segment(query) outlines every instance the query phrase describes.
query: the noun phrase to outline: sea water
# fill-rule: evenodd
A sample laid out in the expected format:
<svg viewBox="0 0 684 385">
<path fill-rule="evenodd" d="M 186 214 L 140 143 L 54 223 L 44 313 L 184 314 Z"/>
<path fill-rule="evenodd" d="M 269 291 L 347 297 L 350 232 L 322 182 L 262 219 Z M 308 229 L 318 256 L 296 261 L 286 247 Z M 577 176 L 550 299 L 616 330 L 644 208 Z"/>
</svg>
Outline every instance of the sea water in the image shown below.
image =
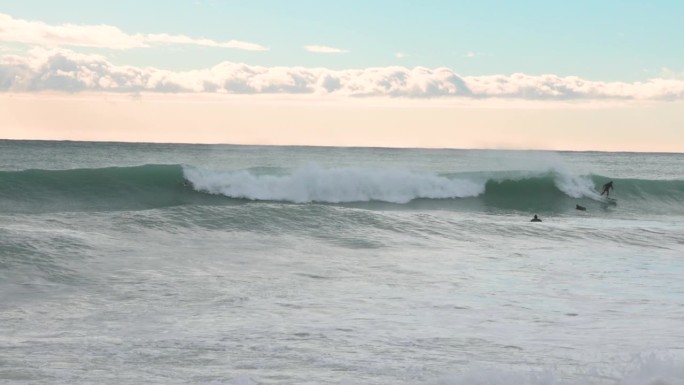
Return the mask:
<svg viewBox="0 0 684 385">
<path fill-rule="evenodd" d="M 0 384 L 460 384 L 684 385 L 684 154 L 468 150 L 444 150 L 0 141 Z M 613 179 L 616 205 L 599 195 L 601 185 Z M 536 213 L 544 222 L 530 223 Z"/>
</svg>

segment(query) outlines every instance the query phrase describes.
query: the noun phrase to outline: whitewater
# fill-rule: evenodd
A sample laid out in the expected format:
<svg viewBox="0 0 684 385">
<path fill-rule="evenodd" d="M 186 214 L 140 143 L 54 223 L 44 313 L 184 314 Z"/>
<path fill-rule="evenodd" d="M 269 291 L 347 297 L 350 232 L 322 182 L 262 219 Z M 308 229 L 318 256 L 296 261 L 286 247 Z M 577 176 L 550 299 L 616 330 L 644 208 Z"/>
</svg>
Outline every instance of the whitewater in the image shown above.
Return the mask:
<svg viewBox="0 0 684 385">
<path fill-rule="evenodd" d="M 0 141 L 0 384 L 238 384 L 683 385 L 684 378 L 684 154 L 305 147 L 27 141 Z M 602 184 L 613 180 L 615 204 L 598 195 Z M 529 222 L 536 213 L 544 222 Z"/>
</svg>

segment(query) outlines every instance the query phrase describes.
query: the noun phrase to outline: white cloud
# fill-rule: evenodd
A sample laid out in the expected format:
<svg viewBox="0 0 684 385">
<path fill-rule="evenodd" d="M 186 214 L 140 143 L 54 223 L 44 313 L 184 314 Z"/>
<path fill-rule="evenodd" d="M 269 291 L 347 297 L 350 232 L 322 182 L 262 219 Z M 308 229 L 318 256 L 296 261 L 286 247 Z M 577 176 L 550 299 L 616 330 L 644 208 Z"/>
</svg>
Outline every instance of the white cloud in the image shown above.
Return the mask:
<svg viewBox="0 0 684 385">
<path fill-rule="evenodd" d="M 473 59 L 473 58 L 486 56 L 487 57 L 492 56 L 492 54 L 480 52 L 468 51 L 467 53 L 462 56 L 469 59 Z"/>
<path fill-rule="evenodd" d="M 678 72 L 669 68 L 665 67 L 664 67 L 660 69 L 660 75 L 662 78 L 671 79 L 684 79 L 684 72 Z"/>
<path fill-rule="evenodd" d="M 142 35 L 128 35 L 115 27 L 106 25 L 93 25 L 87 26 L 68 24 L 54 26 L 38 21 L 30 21 L 19 19 L 15 19 L 8 15 L 0 13 L 0 40 L 4 41 L 55 46 L 62 45 L 67 45 L 91 47 L 105 47 L 115 49 L 125 49 L 142 47 L 146 46 Z"/>
<path fill-rule="evenodd" d="M 412 69 L 399 66 L 346 70 L 332 70 L 321 68 L 283 67 L 266 67 L 227 62 L 206 69 L 178 72 L 146 67 L 121 66 L 113 65 L 103 56 L 81 54 L 62 49 L 33 49 L 28 56 L 0 55 L 0 91 L 26 92 L 48 90 L 75 92 L 81 91 L 191 93 L 254 94 L 307 94 L 361 97 L 452 98 L 540 100 L 684 100 L 684 80 L 659 78 L 635 83 L 590 81 L 574 76 L 541 75 L 535 76 L 523 74 L 480 76 L 461 76 L 449 68 L 433 69 L 418 67 Z"/>
<path fill-rule="evenodd" d="M 263 51 L 268 49 L 258 44 L 232 40 L 225 42 L 219 42 L 208 39 L 197 39 L 188 37 L 184 35 L 154 34 L 150 34 L 145 36 L 145 41 L 151 43 L 182 44 L 206 46 L 210 47 L 227 48 L 256 51 Z"/>
<path fill-rule="evenodd" d="M 38 21 L 16 19 L 9 15 L 0 13 L 0 41 L 24 43 L 55 47 L 60 46 L 72 46 L 105 48 L 123 50 L 127 49 L 149 47 L 153 44 L 183 44 L 257 51 L 264 51 L 268 49 L 258 44 L 232 40 L 225 42 L 194 38 L 183 35 L 155 34 L 128 34 L 113 26 L 107 25 L 77 25 L 71 24 L 51 25 Z"/>
<path fill-rule="evenodd" d="M 304 49 L 310 52 L 319 53 L 347 53 L 348 51 L 346 50 L 332 47 L 316 45 L 306 45 L 308 46 L 304 46 Z"/>
</svg>

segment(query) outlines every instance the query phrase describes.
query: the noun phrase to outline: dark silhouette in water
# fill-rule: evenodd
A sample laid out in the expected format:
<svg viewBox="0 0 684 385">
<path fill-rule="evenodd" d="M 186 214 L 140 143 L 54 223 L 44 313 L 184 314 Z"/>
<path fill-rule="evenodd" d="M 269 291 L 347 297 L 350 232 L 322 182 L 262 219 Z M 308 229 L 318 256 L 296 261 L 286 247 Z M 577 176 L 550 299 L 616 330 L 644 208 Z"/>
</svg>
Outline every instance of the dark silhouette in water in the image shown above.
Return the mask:
<svg viewBox="0 0 684 385">
<path fill-rule="evenodd" d="M 535 214 L 533 219 L 531 219 L 531 222 L 542 222 L 542 220 Z"/>
<path fill-rule="evenodd" d="M 606 196 L 610 196 L 609 195 L 610 190 L 614 189 L 613 185 L 613 181 L 611 181 L 603 185 L 603 190 L 600 195 L 606 194 Z"/>
<path fill-rule="evenodd" d="M 582 211 L 586 211 L 586 207 L 582 206 L 578 204 L 576 205 L 576 209 Z"/>
</svg>

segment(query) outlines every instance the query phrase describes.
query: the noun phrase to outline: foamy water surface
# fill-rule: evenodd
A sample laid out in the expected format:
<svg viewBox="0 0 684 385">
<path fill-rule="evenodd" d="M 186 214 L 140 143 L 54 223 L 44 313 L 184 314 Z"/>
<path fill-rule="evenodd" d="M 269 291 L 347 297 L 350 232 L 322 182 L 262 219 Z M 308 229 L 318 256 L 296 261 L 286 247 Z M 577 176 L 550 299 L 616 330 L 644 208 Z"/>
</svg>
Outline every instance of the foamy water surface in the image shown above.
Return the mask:
<svg viewBox="0 0 684 385">
<path fill-rule="evenodd" d="M 681 202 L 684 156 L 661 154 L 548 153 L 109 144 L 79 143 L 2 142 L 0 179 L 14 182 L 0 184 L 0 382 L 16 384 L 141 384 L 451 384 L 684 385 L 684 258 Z M 617 205 L 603 205 L 593 194 L 598 183 L 615 179 Z M 574 210 L 576 201 L 587 205 L 588 211 Z M 544 222 L 528 222 L 535 212 Z M 640 168 L 623 165 L 629 159 Z"/>
</svg>

